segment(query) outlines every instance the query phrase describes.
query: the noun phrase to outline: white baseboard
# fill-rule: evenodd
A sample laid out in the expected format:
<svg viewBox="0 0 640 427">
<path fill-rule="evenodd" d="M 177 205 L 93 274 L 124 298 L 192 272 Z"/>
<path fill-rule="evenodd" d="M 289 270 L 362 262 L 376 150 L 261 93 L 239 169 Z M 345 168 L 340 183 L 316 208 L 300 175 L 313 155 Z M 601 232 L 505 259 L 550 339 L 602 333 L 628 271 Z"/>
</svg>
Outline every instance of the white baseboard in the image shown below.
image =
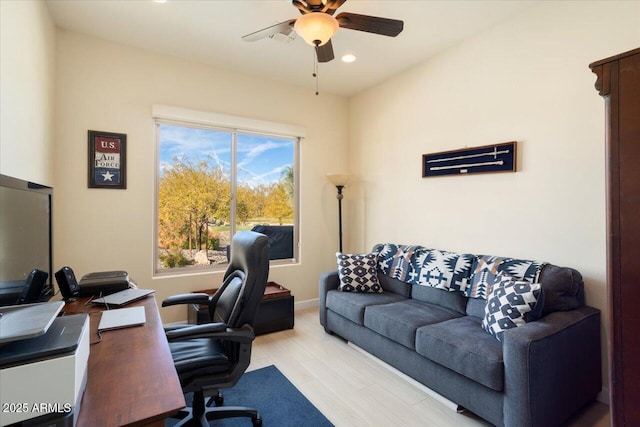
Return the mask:
<svg viewBox="0 0 640 427">
<path fill-rule="evenodd" d="M 187 320 L 185 320 L 181 321 L 175 322 L 163 324 L 163 327 L 169 326 L 184 325 L 188 324 Z"/>
<path fill-rule="evenodd" d="M 465 409 L 456 403 L 451 401 L 428 387 L 405 374 L 361 348 L 349 341 L 348 340 L 348 345 L 352 347 L 358 351 L 376 362 L 412 385 L 455 412 L 462 413 Z"/>
<path fill-rule="evenodd" d="M 300 310 L 309 308 L 318 307 L 319 303 L 319 298 L 314 298 L 316 299 L 312 299 L 296 302 L 294 304 L 294 310 Z"/>
</svg>

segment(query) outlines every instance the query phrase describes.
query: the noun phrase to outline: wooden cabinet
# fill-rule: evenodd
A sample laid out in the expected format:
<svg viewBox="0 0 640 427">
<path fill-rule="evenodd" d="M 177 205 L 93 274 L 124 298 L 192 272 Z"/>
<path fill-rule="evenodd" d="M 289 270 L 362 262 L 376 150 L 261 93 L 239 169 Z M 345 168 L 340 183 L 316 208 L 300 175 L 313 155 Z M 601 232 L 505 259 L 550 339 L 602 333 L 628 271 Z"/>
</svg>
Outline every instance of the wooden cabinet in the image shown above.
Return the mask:
<svg viewBox="0 0 640 427">
<path fill-rule="evenodd" d="M 640 117 L 640 48 L 593 63 L 589 66 L 597 76 L 596 88 L 605 99 L 607 204 L 607 282 L 609 317 L 609 342 L 611 419 L 614 426 L 640 426 L 640 420 Z"/>
</svg>

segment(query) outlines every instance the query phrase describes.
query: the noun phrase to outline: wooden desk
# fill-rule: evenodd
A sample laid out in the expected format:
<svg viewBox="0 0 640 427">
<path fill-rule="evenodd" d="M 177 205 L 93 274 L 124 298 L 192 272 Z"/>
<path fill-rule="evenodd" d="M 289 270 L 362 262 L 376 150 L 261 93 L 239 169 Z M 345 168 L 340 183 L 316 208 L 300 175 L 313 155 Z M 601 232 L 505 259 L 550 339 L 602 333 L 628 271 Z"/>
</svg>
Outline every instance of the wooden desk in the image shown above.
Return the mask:
<svg viewBox="0 0 640 427">
<path fill-rule="evenodd" d="M 126 306 L 145 306 L 146 325 L 102 332 L 102 342 L 90 346 L 87 383 L 81 404 L 77 426 L 133 426 L 155 424 L 164 427 L 164 419 L 185 407 L 185 400 L 173 362 L 160 318 L 155 298 L 151 296 Z M 66 314 L 81 313 L 90 313 L 91 343 L 98 341 L 97 329 L 103 307 L 99 305 L 83 305 L 88 298 L 82 298 L 77 301 L 66 304 L 63 310 Z"/>
</svg>

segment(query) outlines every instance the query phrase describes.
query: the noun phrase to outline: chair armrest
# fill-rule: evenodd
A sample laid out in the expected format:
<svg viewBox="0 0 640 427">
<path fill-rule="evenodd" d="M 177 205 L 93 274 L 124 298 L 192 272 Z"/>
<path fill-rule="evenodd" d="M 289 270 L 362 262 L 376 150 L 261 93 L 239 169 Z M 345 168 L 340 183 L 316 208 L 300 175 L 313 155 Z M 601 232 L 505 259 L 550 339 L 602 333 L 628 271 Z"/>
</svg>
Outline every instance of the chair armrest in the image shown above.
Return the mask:
<svg viewBox="0 0 640 427">
<path fill-rule="evenodd" d="M 208 304 L 210 299 L 209 295 L 205 293 L 192 293 L 188 294 L 184 294 L 174 295 L 167 298 L 162 301 L 162 307 L 164 307 L 181 304 Z"/>
<path fill-rule="evenodd" d="M 165 329 L 165 333 L 169 342 L 181 341 L 199 338 L 214 338 L 229 341 L 243 343 L 250 343 L 255 339 L 255 335 L 253 329 L 250 325 L 246 324 L 239 328 L 229 328 L 223 323 L 210 323 L 205 324 Z"/>
<path fill-rule="evenodd" d="M 585 306 L 575 310 L 554 312 L 538 320 L 504 332 L 503 353 L 505 373 L 504 396 L 504 422 L 506 426 L 540 426 L 559 425 L 586 403 L 596 398 L 602 387 L 600 332 L 600 311 L 591 307 Z"/>
<path fill-rule="evenodd" d="M 338 289 L 340 283 L 339 279 L 338 270 L 322 273 L 319 278 L 319 310 L 320 322 L 323 327 L 327 328 L 327 321 L 326 296 L 329 291 Z"/>
</svg>

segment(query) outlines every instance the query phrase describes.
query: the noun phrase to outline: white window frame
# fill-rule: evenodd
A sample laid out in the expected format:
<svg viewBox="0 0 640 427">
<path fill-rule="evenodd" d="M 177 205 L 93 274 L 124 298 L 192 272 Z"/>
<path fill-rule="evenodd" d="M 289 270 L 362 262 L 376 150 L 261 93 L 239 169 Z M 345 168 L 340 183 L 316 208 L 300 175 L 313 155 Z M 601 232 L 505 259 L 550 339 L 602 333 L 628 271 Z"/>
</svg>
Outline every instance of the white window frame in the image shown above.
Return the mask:
<svg viewBox="0 0 640 427">
<path fill-rule="evenodd" d="M 153 227 L 153 276 L 166 276 L 199 274 L 224 270 L 226 265 L 221 264 L 207 268 L 207 267 L 191 270 L 187 267 L 168 269 L 157 269 L 158 251 L 158 195 L 160 168 L 159 157 L 160 155 L 158 125 L 163 123 L 186 126 L 197 126 L 225 132 L 233 132 L 232 137 L 235 143 L 236 133 L 250 133 L 298 140 L 294 147 L 294 257 L 290 259 L 269 261 L 271 265 L 287 265 L 299 263 L 299 248 L 300 244 L 299 235 L 300 224 L 299 187 L 299 147 L 306 134 L 306 129 L 300 126 L 215 113 L 156 104 L 152 106 L 152 115 L 154 128 L 155 156 Z M 232 170 L 231 184 L 232 188 L 232 198 L 236 197 L 235 166 Z M 235 202 L 231 206 L 231 214 L 234 218 Z M 235 149 L 232 155 L 232 162 L 235 162 Z"/>
</svg>

